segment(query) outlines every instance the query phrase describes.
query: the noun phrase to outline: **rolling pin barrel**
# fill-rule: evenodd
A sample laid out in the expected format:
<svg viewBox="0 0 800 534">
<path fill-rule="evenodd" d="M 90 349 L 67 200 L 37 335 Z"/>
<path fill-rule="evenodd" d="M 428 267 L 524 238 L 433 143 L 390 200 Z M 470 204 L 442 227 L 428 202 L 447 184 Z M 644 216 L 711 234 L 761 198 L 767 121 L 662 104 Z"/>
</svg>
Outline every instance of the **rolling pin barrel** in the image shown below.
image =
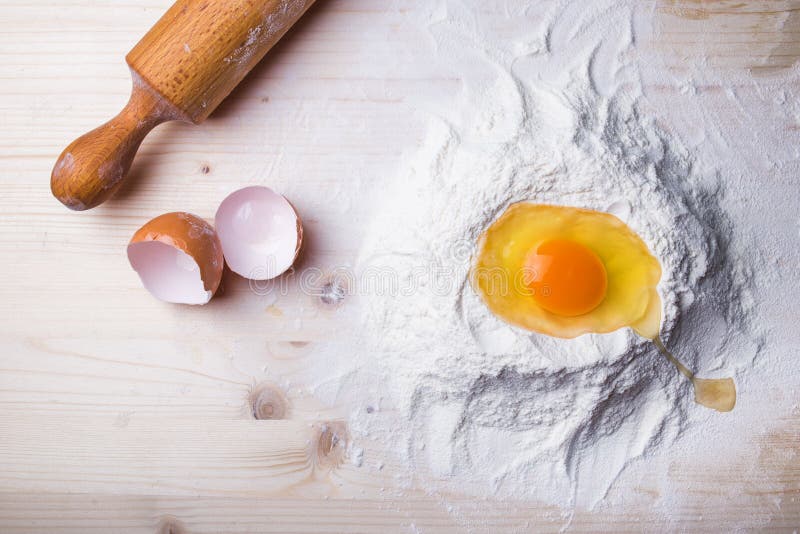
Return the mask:
<svg viewBox="0 0 800 534">
<path fill-rule="evenodd" d="M 75 210 L 90 209 L 110 198 L 122 184 L 140 144 L 152 128 L 165 121 L 178 120 L 200 123 L 211 113 L 311 5 L 315 0 L 178 0 L 130 52 L 126 59 L 132 73 L 133 83 L 131 97 L 127 105 L 114 119 L 72 142 L 61 154 L 54 167 L 51 178 L 51 188 L 55 197 L 68 207 Z"/>
</svg>

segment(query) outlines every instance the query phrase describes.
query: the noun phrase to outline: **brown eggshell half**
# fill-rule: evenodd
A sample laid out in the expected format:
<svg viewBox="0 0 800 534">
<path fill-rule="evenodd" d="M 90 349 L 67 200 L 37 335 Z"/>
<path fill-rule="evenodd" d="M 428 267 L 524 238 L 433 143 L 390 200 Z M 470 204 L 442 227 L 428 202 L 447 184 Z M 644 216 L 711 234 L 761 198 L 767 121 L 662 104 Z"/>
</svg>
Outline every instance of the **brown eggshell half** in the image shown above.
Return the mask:
<svg viewBox="0 0 800 534">
<path fill-rule="evenodd" d="M 127 250 L 129 261 L 140 277 L 145 288 L 156 297 L 167 302 L 187 304 L 207 304 L 220 285 L 224 263 L 222 246 L 214 228 L 199 216 L 183 212 L 173 212 L 161 215 L 144 224 L 132 237 Z"/>
</svg>

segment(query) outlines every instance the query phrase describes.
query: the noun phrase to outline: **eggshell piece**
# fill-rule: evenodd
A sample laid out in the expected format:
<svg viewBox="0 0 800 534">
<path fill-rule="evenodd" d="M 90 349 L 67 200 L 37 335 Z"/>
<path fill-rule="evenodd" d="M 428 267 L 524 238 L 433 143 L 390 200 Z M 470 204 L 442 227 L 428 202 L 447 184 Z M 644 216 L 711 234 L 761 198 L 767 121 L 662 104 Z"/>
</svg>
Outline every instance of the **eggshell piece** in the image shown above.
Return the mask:
<svg viewBox="0 0 800 534">
<path fill-rule="evenodd" d="M 297 256 L 301 247 L 303 235 L 302 222 L 292 204 L 283 196 L 264 186 L 251 186 L 233 192 L 223 200 L 216 214 L 215 225 L 223 248 L 225 259 L 230 269 L 243 277 L 254 280 L 268 280 L 278 276 L 290 268 Z"/>
<path fill-rule="evenodd" d="M 224 263 L 221 243 L 213 227 L 200 217 L 184 212 L 172 212 L 157 217 L 146 223 L 132 237 L 127 250 L 129 261 L 140 277 L 145 288 L 157 298 L 166 302 L 188 304 L 207 304 L 220 285 Z"/>
</svg>

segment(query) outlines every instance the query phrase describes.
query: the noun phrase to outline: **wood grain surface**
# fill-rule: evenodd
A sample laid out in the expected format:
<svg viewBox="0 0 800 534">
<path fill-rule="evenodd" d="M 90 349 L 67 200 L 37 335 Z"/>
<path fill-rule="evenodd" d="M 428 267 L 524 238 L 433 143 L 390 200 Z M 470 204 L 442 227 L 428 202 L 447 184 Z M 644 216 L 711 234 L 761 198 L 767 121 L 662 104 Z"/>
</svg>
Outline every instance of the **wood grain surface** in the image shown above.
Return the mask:
<svg viewBox="0 0 800 534">
<path fill-rule="evenodd" d="M 740 444 L 721 444 L 717 465 L 703 465 L 677 451 L 654 468 L 640 466 L 624 477 L 625 507 L 565 512 L 551 506 L 424 491 L 422 483 L 408 487 L 403 467 L 389 463 L 377 469 L 381 445 L 365 443 L 363 463 L 352 461 L 344 407 L 326 404 L 309 389 L 309 372 L 320 367 L 315 346 L 347 330 L 352 302 L 333 307 L 302 290 L 292 275 L 267 292 L 225 272 L 221 294 L 202 309 L 159 304 L 143 290 L 124 253 L 129 238 L 145 220 L 169 211 L 190 211 L 210 220 L 224 195 L 248 184 L 266 184 L 287 195 L 304 218 L 307 244 L 299 265 L 329 270 L 352 262 L 384 181 L 422 141 L 426 117 L 415 108 L 416 94 L 445 106 L 461 86 L 457 75 L 424 62 L 433 45 L 409 16 L 429 5 L 423 0 L 380 2 L 332 0 L 320 1 L 202 126 L 174 123 L 160 126 L 144 141 L 128 182 L 113 199 L 91 212 L 71 213 L 50 196 L 48 175 L 57 155 L 70 140 L 114 115 L 125 104 L 131 83 L 124 56 L 169 7 L 171 0 L 128 2 L 5 0 L 0 8 L 0 259 L 0 532 L 173 532 L 432 532 L 645 531 L 797 530 L 800 526 L 800 411 L 793 394 L 766 384 L 744 383 L 741 406 L 734 413 L 749 430 Z M 724 23 L 714 24 L 713 2 L 654 2 L 651 13 L 664 39 L 653 45 L 675 77 L 647 87 L 654 101 L 686 103 L 679 79 L 693 50 L 730 41 L 754 21 L 724 14 Z M 743 97 L 761 92 L 758 76 L 746 73 L 756 62 L 771 73 L 794 65 L 796 35 L 762 29 L 755 48 L 742 45 L 736 57 L 720 56 L 718 68 L 740 69 L 749 80 L 736 88 Z M 263 387 L 276 389 L 287 401 L 286 420 L 264 419 L 275 410 L 254 410 L 253 403 Z M 770 26 L 771 17 L 794 17 L 800 6 L 791 2 L 762 2 L 770 8 L 756 21 Z M 785 407 L 768 419 L 757 419 L 747 406 L 756 401 Z M 677 495 L 667 512 L 659 504 L 665 479 Z M 777 117 L 774 128 L 796 131 L 796 116 Z M 764 315 L 778 327 L 792 325 L 793 314 Z M 737 120 L 733 108 L 719 123 L 735 129 Z M 768 58 L 748 55 L 766 49 L 782 51 Z M 702 22 L 702 38 L 685 33 Z M 720 97 L 711 89 L 698 98 Z"/>
</svg>

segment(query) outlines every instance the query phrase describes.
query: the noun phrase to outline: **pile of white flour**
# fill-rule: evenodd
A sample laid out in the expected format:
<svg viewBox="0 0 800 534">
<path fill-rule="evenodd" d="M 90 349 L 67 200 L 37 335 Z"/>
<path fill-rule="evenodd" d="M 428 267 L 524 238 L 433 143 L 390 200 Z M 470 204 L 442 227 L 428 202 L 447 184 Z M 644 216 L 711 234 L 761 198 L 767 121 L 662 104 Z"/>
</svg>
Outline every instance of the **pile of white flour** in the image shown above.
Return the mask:
<svg viewBox="0 0 800 534">
<path fill-rule="evenodd" d="M 392 449 L 415 483 L 415 474 L 438 480 L 430 489 L 453 487 L 479 494 L 538 499 L 563 506 L 596 504 L 629 462 L 658 453 L 709 413 L 694 403 L 691 386 L 650 344 L 627 329 L 565 341 L 508 327 L 488 311 L 466 281 L 476 238 L 510 203 L 525 200 L 590 208 L 615 213 L 640 235 L 663 264 L 663 277 L 659 288 L 664 304 L 662 337 L 678 356 L 705 377 L 735 376 L 738 380 L 755 355 L 750 324 L 750 274 L 729 255 L 730 226 L 717 201 L 725 192 L 716 172 L 696 170 L 692 155 L 642 111 L 643 96 L 631 53 L 636 46 L 632 7 L 617 0 L 574 3 L 541 16 L 537 27 L 526 16 L 529 2 L 504 2 L 501 12 L 489 13 L 459 2 L 444 2 L 424 15 L 437 61 L 462 81 L 456 101 L 444 109 L 426 109 L 422 97 L 419 106 L 430 124 L 427 135 L 379 206 L 356 272 L 356 287 L 349 288 L 361 300 L 361 331 L 336 341 L 328 354 L 341 374 L 318 388 L 323 399 L 355 402 L 349 427 L 357 442 L 382 442 Z"/>
</svg>

